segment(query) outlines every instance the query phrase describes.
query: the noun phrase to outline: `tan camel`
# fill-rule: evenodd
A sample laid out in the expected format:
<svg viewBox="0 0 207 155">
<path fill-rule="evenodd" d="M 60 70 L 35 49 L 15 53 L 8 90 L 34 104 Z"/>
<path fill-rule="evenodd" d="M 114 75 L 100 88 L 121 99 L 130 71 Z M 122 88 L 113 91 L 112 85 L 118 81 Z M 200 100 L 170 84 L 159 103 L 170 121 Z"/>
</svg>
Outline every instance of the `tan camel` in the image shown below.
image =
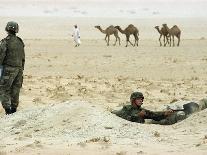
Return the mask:
<svg viewBox="0 0 207 155">
<path fill-rule="evenodd" d="M 178 45 L 179 47 L 180 42 L 181 30 L 177 27 L 179 26 L 175 25 L 170 29 L 168 28 L 167 24 L 163 24 L 163 27 L 168 31 L 170 39 L 170 47 L 171 45 L 171 36 L 173 41 L 173 46 L 175 46 L 174 41 L 174 40 L 175 35 L 178 39 L 177 47 Z"/>
<path fill-rule="evenodd" d="M 119 41 L 119 46 L 120 44 L 120 37 L 118 35 L 118 30 L 112 25 L 110 26 L 104 30 L 99 26 L 95 26 L 95 28 L 99 29 L 102 33 L 106 34 L 105 39 L 106 43 L 107 41 L 107 46 L 109 46 L 110 36 L 110 35 L 114 35 L 116 39 L 115 43 L 114 44 L 115 47 L 117 40 Z"/>
<path fill-rule="evenodd" d="M 126 35 L 126 48 L 128 46 L 128 42 L 133 46 L 134 46 L 137 45 L 138 47 L 138 39 L 139 41 L 138 35 L 139 37 L 139 31 L 138 30 L 134 25 L 130 24 L 131 25 L 127 25 L 129 26 L 123 30 L 122 30 L 120 26 L 115 26 L 115 28 L 117 28 L 121 33 Z M 134 45 L 133 45 L 129 39 L 130 37 L 130 35 L 134 35 L 135 41 Z"/>
<path fill-rule="evenodd" d="M 160 45 L 161 46 L 162 46 L 161 39 L 163 35 L 164 40 L 163 38 L 164 44 L 164 46 L 166 46 L 165 41 L 166 38 L 166 41 L 169 45 L 169 39 L 168 41 L 169 34 L 167 30 L 163 27 L 160 29 L 159 30 L 159 26 L 157 26 L 153 27 L 157 30 L 160 35 L 159 39 Z"/>
</svg>

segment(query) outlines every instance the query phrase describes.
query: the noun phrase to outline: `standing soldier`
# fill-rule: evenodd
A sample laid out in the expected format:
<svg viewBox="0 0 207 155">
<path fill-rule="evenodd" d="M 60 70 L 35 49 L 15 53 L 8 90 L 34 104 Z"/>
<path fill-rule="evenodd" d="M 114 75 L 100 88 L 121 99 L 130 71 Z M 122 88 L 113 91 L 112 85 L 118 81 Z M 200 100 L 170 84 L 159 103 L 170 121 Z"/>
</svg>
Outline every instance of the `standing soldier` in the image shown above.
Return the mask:
<svg viewBox="0 0 207 155">
<path fill-rule="evenodd" d="M 24 43 L 23 43 L 22 39 L 16 36 L 16 32 L 17 34 L 19 30 L 19 27 L 17 23 L 13 21 L 11 21 L 7 23 L 5 30 L 7 31 L 8 35 L 7 37 L 1 40 L 0 45 L 0 65 L 2 69 L 0 69 L 1 73 L 0 82 L 0 100 L 4 109 L 5 109 L 6 114 L 11 114 L 15 112 L 16 112 L 19 102 L 19 98 L 20 88 L 22 87 L 23 79 L 23 73 L 25 61 Z"/>
</svg>

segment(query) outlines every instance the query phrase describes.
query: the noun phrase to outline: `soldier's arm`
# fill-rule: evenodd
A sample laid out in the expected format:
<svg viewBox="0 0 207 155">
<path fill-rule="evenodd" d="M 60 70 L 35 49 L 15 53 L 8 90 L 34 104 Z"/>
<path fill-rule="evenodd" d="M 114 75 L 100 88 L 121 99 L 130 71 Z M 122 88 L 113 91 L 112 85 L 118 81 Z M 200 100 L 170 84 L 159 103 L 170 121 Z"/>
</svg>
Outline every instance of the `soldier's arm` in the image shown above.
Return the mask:
<svg viewBox="0 0 207 155">
<path fill-rule="evenodd" d="M 143 123 L 145 122 L 144 117 L 141 116 L 143 115 L 138 115 L 142 112 L 138 110 L 134 110 L 133 112 L 132 110 L 131 116 L 131 120 L 132 122 Z"/>
<path fill-rule="evenodd" d="M 25 59 L 25 52 L 24 50 L 22 62 L 22 67 L 24 71 Z"/>
<path fill-rule="evenodd" d="M 144 110 L 145 112 L 145 119 L 152 119 L 156 121 L 159 121 L 166 118 L 167 117 L 166 112 L 155 112 L 148 110 Z"/>
<path fill-rule="evenodd" d="M 22 66 L 23 70 L 24 69 L 25 61 L 25 51 L 23 51 Z M 24 48 L 25 46 L 25 45 L 23 41 L 20 37 L 17 37 L 21 42 L 23 46 Z"/>
<path fill-rule="evenodd" d="M 6 45 L 6 41 L 4 39 L 0 41 L 0 65 L 2 65 L 5 57 L 6 56 L 6 52 L 7 46 Z"/>
</svg>

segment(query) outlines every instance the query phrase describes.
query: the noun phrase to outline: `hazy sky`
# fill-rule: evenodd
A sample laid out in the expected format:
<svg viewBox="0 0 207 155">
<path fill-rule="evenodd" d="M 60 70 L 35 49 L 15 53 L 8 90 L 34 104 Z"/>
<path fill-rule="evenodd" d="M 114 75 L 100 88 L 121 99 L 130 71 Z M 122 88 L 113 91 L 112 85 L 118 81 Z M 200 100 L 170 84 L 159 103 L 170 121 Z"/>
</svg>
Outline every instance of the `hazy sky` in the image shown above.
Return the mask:
<svg viewBox="0 0 207 155">
<path fill-rule="evenodd" d="M 58 16 L 81 17 L 117 17 L 140 18 L 145 18 L 174 17 L 207 17 L 207 10 L 206 12 L 207 4 L 207 0 L 17 0 L 0 0 L 0 16 Z"/>
</svg>

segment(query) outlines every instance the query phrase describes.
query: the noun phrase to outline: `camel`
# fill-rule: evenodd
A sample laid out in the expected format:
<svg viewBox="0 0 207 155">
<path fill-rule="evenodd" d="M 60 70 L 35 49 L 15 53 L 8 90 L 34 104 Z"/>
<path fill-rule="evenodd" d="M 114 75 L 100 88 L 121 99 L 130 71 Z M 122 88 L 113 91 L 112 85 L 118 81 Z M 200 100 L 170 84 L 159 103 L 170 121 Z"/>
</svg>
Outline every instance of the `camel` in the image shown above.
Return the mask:
<svg viewBox="0 0 207 155">
<path fill-rule="evenodd" d="M 112 25 L 110 26 L 104 30 L 99 26 L 95 26 L 95 28 L 99 29 L 102 33 L 106 34 L 105 39 L 105 40 L 107 44 L 107 46 L 109 46 L 110 36 L 110 35 L 114 35 L 116 39 L 115 43 L 114 44 L 115 47 L 117 40 L 119 41 L 119 46 L 120 44 L 120 37 L 118 35 L 118 30 Z M 107 39 L 108 37 L 108 41 Z"/>
<path fill-rule="evenodd" d="M 139 37 L 139 31 L 138 30 L 134 25 L 130 24 L 131 25 L 127 25 L 129 26 L 123 30 L 122 30 L 120 26 L 115 26 L 115 28 L 117 28 L 121 33 L 126 35 L 126 48 L 128 46 L 128 42 L 133 46 L 134 46 L 137 45 L 138 47 L 138 39 L 139 41 L 138 35 Z M 130 37 L 130 35 L 134 35 L 135 41 L 134 45 L 133 45 L 129 39 Z"/>
<path fill-rule="evenodd" d="M 170 47 L 171 45 L 171 36 L 173 41 L 173 46 L 175 46 L 174 41 L 174 40 L 175 35 L 178 39 L 177 47 L 178 45 L 179 47 L 180 42 L 181 30 L 177 27 L 179 26 L 175 25 L 170 29 L 168 28 L 167 24 L 163 24 L 163 27 L 168 31 L 170 39 Z"/>
<path fill-rule="evenodd" d="M 168 34 L 169 34 L 167 30 L 163 27 L 160 29 L 159 30 L 159 26 L 158 26 L 153 27 L 157 30 L 160 35 L 159 39 L 160 45 L 161 47 L 162 45 L 161 41 L 162 35 L 164 37 L 163 42 L 164 40 L 164 46 L 166 46 L 165 42 L 165 38 L 168 44 L 169 44 L 168 36 L 169 38 Z"/>
</svg>

